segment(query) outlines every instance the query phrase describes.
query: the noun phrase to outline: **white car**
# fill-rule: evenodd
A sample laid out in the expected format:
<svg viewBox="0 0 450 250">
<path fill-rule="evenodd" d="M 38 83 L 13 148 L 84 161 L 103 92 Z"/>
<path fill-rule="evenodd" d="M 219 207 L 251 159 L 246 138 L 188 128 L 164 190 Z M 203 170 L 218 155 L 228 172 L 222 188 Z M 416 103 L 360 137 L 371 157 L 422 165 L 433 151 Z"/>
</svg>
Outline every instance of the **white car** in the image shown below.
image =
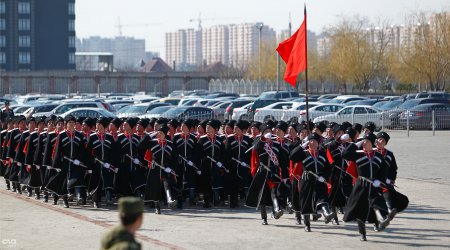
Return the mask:
<svg viewBox="0 0 450 250">
<path fill-rule="evenodd" d="M 302 115 L 306 115 L 306 103 L 304 102 L 294 104 L 290 109 L 284 109 L 282 115 L 281 120 L 286 121 L 288 121 L 292 119 L 292 117 L 297 117 L 300 122 L 300 120 Z M 310 110 L 313 106 L 314 107 L 321 104 L 322 103 L 314 102 L 309 102 L 308 105 Z"/>
<path fill-rule="evenodd" d="M 390 126 L 390 121 L 388 113 L 384 113 L 380 110 L 368 105 L 355 105 L 349 106 L 343 108 L 336 113 L 318 117 L 313 120 L 314 123 L 323 121 L 334 122 L 341 124 L 346 121 L 352 123 L 359 123 L 363 125 L 367 122 L 371 121 L 376 124 L 376 129 L 378 130 L 385 126 Z"/>
<path fill-rule="evenodd" d="M 254 121 L 264 122 L 270 119 L 273 120 L 281 120 L 282 115 L 283 113 L 283 109 L 288 109 L 292 107 L 297 102 L 278 102 L 271 104 L 261 108 L 259 108 L 255 110 Z"/>
<path fill-rule="evenodd" d="M 237 120 L 242 119 L 247 120 L 248 118 L 248 108 L 254 103 L 252 102 L 238 108 L 234 108 L 233 113 L 231 119 L 233 120 Z"/>
<path fill-rule="evenodd" d="M 116 118 L 116 115 L 110 112 L 105 109 L 99 108 L 75 108 L 61 115 L 61 117 L 66 117 L 67 115 L 71 115 L 77 118 L 80 117 L 89 117 L 98 118 L 103 117 L 112 118 Z"/>
</svg>

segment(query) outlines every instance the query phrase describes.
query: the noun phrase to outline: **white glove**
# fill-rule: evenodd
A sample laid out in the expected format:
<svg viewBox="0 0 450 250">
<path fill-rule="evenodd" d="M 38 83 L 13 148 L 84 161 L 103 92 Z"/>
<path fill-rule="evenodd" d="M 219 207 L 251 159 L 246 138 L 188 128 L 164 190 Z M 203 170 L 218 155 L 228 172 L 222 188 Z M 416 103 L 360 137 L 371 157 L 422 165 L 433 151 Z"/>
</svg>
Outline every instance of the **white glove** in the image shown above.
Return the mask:
<svg viewBox="0 0 450 250">
<path fill-rule="evenodd" d="M 244 162 L 239 163 L 242 165 L 240 166 L 247 167 L 248 165 L 248 164 Z"/>
<path fill-rule="evenodd" d="M 324 183 L 325 182 L 325 178 L 321 176 L 319 176 L 318 181 Z"/>
<path fill-rule="evenodd" d="M 133 163 L 139 165 L 140 163 L 140 162 L 138 158 L 134 158 L 133 161 Z"/>
<path fill-rule="evenodd" d="M 187 165 L 192 166 L 194 165 L 192 161 L 188 161 L 187 164 Z"/>
<path fill-rule="evenodd" d="M 268 133 L 264 135 L 264 138 L 269 139 L 273 138 L 272 137 L 272 133 Z"/>
<path fill-rule="evenodd" d="M 77 159 L 76 158 L 73 162 L 73 164 L 77 165 L 78 167 L 80 165 L 80 161 Z"/>
<path fill-rule="evenodd" d="M 39 165 L 35 165 L 37 170 L 40 170 L 40 166 Z"/>
<path fill-rule="evenodd" d="M 203 173 L 199 170 L 195 173 L 197 173 L 197 175 L 201 175 Z"/>
<path fill-rule="evenodd" d="M 23 165 L 21 164 L 23 163 L 17 162 L 17 166 L 21 167 Z"/>
<path fill-rule="evenodd" d="M 309 141 L 307 141 L 302 144 L 302 148 L 304 148 L 305 149 L 308 145 Z"/>
<path fill-rule="evenodd" d="M 111 165 L 108 163 L 104 163 L 103 166 L 107 169 L 109 169 Z"/>
<path fill-rule="evenodd" d="M 61 173 L 61 169 L 57 168 L 54 169 L 59 173 L 60 171 Z"/>
<path fill-rule="evenodd" d="M 391 184 L 393 182 L 389 179 L 386 179 L 386 184 Z"/>
<path fill-rule="evenodd" d="M 376 180 L 373 181 L 373 186 L 376 188 L 380 187 L 381 182 L 380 181 L 376 179 Z"/>
<path fill-rule="evenodd" d="M 216 162 L 216 165 L 220 168 L 223 166 L 221 162 Z"/>
<path fill-rule="evenodd" d="M 344 134 L 340 137 L 341 141 L 346 141 L 350 139 L 350 138 L 349 134 Z"/>
<path fill-rule="evenodd" d="M 173 170 L 169 167 L 167 167 L 163 170 L 167 173 L 171 173 L 172 171 Z"/>
<path fill-rule="evenodd" d="M 362 140 L 354 144 L 357 146 L 357 148 L 361 148 L 362 145 L 364 140 Z"/>
<path fill-rule="evenodd" d="M 119 169 L 117 168 L 112 171 L 117 174 Z"/>
<path fill-rule="evenodd" d="M 92 174 L 92 170 L 87 170 L 88 175 L 89 174 Z"/>
</svg>

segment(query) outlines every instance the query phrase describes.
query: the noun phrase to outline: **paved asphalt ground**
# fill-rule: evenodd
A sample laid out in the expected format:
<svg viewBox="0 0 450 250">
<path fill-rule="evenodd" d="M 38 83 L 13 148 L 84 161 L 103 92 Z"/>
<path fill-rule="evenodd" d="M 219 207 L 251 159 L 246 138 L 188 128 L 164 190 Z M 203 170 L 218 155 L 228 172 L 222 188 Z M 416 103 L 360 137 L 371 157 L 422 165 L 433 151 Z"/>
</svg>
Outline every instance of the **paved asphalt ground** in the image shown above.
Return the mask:
<svg viewBox="0 0 450 250">
<path fill-rule="evenodd" d="M 436 249 L 450 249 L 450 131 L 438 131 L 433 138 L 430 131 L 412 131 L 409 138 L 404 131 L 391 131 L 391 140 L 387 146 L 395 153 L 399 167 L 399 177 L 397 183 L 399 190 L 410 198 L 410 204 L 406 211 L 398 215 L 385 232 L 373 232 L 368 224 L 368 242 L 359 242 L 356 223 L 341 223 L 341 225 L 325 225 L 321 220 L 312 223 L 312 232 L 308 233 L 304 232 L 303 227 L 295 225 L 294 215 L 285 214 L 280 220 L 269 219 L 269 226 L 261 226 L 259 218 L 259 212 L 252 209 L 244 208 L 232 210 L 225 207 L 206 210 L 198 208 L 187 208 L 181 211 L 162 210 L 163 215 L 155 215 L 152 210 L 146 211 L 143 227 L 139 230 L 137 238 L 143 245 L 144 249 L 323 249 L 327 248 L 340 249 L 409 249 L 413 248 Z M 0 249 L 99 249 L 101 236 L 111 227 L 119 222 L 116 207 L 104 208 L 97 210 L 89 206 L 81 207 L 73 206 L 69 209 L 64 209 L 61 204 L 56 206 L 5 190 L 5 183 L 1 179 L 0 190 Z"/>
</svg>

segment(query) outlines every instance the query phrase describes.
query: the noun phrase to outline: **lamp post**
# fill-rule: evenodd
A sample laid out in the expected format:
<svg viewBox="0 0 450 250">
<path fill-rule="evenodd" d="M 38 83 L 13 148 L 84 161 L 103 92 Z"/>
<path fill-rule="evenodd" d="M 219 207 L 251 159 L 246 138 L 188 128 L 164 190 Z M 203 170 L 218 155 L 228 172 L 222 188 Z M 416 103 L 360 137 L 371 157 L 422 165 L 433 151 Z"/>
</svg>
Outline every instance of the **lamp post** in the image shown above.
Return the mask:
<svg viewBox="0 0 450 250">
<path fill-rule="evenodd" d="M 261 22 L 259 22 L 255 24 L 255 26 L 259 31 L 259 65 L 258 69 L 259 75 L 259 81 L 261 81 L 261 55 L 262 39 L 262 30 L 264 26 L 265 25 Z"/>
</svg>

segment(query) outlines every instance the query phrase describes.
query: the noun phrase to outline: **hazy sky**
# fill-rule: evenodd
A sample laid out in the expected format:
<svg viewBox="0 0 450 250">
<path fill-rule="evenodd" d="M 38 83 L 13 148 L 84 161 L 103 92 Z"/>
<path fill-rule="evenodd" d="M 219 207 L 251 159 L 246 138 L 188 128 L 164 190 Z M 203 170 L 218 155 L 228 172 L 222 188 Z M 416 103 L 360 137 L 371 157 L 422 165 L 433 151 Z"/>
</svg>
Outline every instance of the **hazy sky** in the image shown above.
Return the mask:
<svg viewBox="0 0 450 250">
<path fill-rule="evenodd" d="M 77 36 L 82 38 L 97 35 L 105 37 L 112 37 L 118 35 L 117 24 L 120 16 L 123 35 L 146 39 L 146 50 L 157 51 L 164 57 L 164 32 L 176 31 L 177 29 L 194 28 L 198 27 L 198 22 L 190 22 L 189 19 L 198 18 L 199 14 L 205 19 L 202 23 L 203 27 L 221 24 L 253 22 L 261 21 L 278 31 L 288 28 L 289 13 L 291 13 L 293 29 L 299 28 L 303 17 L 303 6 L 306 1 L 290 0 L 163 0 L 158 1 L 148 0 L 76 0 L 76 28 Z M 417 11 L 433 11 L 450 10 L 450 1 L 446 0 L 308 0 L 306 2 L 308 13 L 308 29 L 318 33 L 322 31 L 323 27 L 331 25 L 337 21 L 341 15 L 352 15 L 356 14 L 367 16 L 373 20 L 379 17 L 386 18 L 393 24 L 401 24 L 404 16 Z"/>
</svg>

